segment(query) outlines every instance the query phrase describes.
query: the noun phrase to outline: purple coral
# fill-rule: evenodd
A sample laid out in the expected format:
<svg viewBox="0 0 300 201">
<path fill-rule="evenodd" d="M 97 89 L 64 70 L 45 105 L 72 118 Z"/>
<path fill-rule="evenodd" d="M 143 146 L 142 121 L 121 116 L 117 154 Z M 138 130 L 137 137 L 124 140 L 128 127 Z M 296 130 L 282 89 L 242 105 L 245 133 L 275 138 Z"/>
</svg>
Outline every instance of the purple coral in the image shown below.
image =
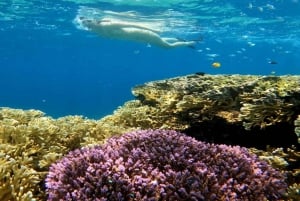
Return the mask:
<svg viewBox="0 0 300 201">
<path fill-rule="evenodd" d="M 236 146 L 217 145 L 200 142 L 177 131 L 161 130 L 146 130 L 128 133 L 121 136 L 111 138 L 102 146 L 82 148 L 71 152 L 62 159 L 50 167 L 50 171 L 46 179 L 46 184 L 49 201 L 60 200 L 97 200 L 101 201 L 144 200 L 150 201 L 163 200 L 189 201 L 198 200 L 253 200 L 257 201 L 264 200 L 276 200 L 280 198 L 286 189 L 286 184 L 282 175 L 267 164 L 248 152 L 247 149 Z"/>
</svg>

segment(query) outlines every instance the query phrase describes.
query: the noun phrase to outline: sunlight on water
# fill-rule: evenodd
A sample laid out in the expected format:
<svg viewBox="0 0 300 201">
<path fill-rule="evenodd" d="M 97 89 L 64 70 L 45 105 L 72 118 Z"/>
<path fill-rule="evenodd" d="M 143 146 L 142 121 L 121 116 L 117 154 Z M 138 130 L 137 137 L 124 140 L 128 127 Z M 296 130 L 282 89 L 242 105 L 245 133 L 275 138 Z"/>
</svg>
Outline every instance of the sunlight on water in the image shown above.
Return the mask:
<svg viewBox="0 0 300 201">
<path fill-rule="evenodd" d="M 142 16 L 142 20 L 153 17 L 161 21 L 169 26 L 164 26 L 164 32 L 168 32 L 168 29 L 173 29 L 174 34 L 180 34 L 189 35 L 194 32 L 196 34 L 209 34 L 211 38 L 215 38 L 215 40 L 219 40 L 233 39 L 242 40 L 244 35 L 253 43 L 262 40 L 266 42 L 282 41 L 287 42 L 289 38 L 295 44 L 299 45 L 300 28 L 300 23 L 299 14 L 295 16 L 295 14 L 291 15 L 283 6 L 288 3 L 294 5 L 300 10 L 299 2 L 295 0 L 286 1 L 287 3 L 283 3 L 280 1 L 276 1 L 272 4 L 262 1 L 252 1 L 241 3 L 236 3 L 240 1 L 227 1 L 205 0 L 200 1 L 188 0 L 92 0 L 64 0 L 69 2 L 76 3 L 78 6 L 86 4 L 91 5 L 89 9 L 79 9 L 79 12 L 86 12 L 87 15 L 98 15 L 102 13 L 97 11 L 105 3 L 110 4 L 112 11 L 117 10 L 137 12 L 142 8 L 137 6 L 149 7 L 153 8 L 146 15 Z M 47 3 L 41 0 L 37 6 L 34 2 L 22 0 L 12 0 L 14 1 L 0 2 L 1 11 L 0 12 L 0 21 L 9 21 L 26 19 L 30 20 L 33 15 L 41 14 L 50 10 L 56 11 L 63 10 L 68 13 L 68 7 L 64 8 L 63 2 Z M 65 20 L 60 15 L 52 21 L 61 21 Z M 42 24 L 38 22 L 29 26 L 38 26 Z M 52 28 L 53 25 L 45 25 L 44 28 Z M 126 5 L 126 10 L 122 7 Z"/>
<path fill-rule="evenodd" d="M 70 36 L 74 30 L 72 28 L 87 29 L 75 20 L 75 27 L 72 21 L 80 16 L 93 20 L 96 20 L 104 16 L 119 18 L 124 18 L 123 14 L 128 14 L 126 19 L 143 26 L 149 27 L 163 37 L 173 37 L 185 40 L 195 40 L 204 39 L 202 45 L 197 51 L 206 55 L 209 59 L 213 60 L 220 55 L 225 56 L 219 51 L 212 51 L 211 44 L 215 43 L 226 47 L 228 43 L 234 43 L 241 46 L 233 52 L 225 53 L 230 57 L 245 55 L 248 49 L 254 48 L 259 44 L 265 43 L 273 46 L 271 51 L 286 54 L 299 54 L 300 38 L 300 19 L 299 14 L 300 4 L 298 0 L 281 1 L 277 0 L 271 3 L 268 1 L 251 1 L 243 2 L 239 1 L 207 0 L 198 1 L 190 0 L 69 0 L 52 2 L 38 1 L 13 0 L 9 1 L 0 2 L 0 21 L 7 22 L 15 22 L 3 24 L 0 30 L 14 29 L 16 23 L 21 22 L 22 26 L 37 30 L 56 30 L 56 35 Z M 49 20 L 45 14 L 50 11 L 55 15 Z M 224 48 L 220 47 L 220 49 L 224 52 Z M 70 16 L 72 19 L 66 18 Z M 245 58 L 249 58 L 248 54 Z"/>
<path fill-rule="evenodd" d="M 122 13 L 129 14 L 126 20 L 130 20 L 137 24 L 149 27 L 163 37 L 174 37 L 186 40 L 196 40 L 203 38 L 203 44 L 197 51 L 204 54 L 210 59 L 214 59 L 220 55 L 225 56 L 220 51 L 212 51 L 211 44 L 214 43 L 225 46 L 229 43 L 234 43 L 241 46 L 234 51 L 226 54 L 230 57 L 240 56 L 246 54 L 249 48 L 255 48 L 258 44 L 265 43 L 273 46 L 271 51 L 286 54 L 299 54 L 300 38 L 300 19 L 299 14 L 300 4 L 298 0 L 292 0 L 282 1 L 276 0 L 272 2 L 266 1 L 251 1 L 243 2 L 239 1 L 207 0 L 198 1 L 190 0 L 68 0 L 52 2 L 38 1 L 13 0 L 13 1 L 0 1 L 0 21 L 8 23 L 2 25 L 0 30 L 14 29 L 19 21 L 22 26 L 37 30 L 56 30 L 56 34 L 64 36 L 70 36 L 76 27 L 81 29 L 84 28 L 80 23 L 72 23 L 77 17 L 82 16 L 93 20 L 103 17 L 103 15 L 116 18 L 123 18 Z M 49 20 L 45 14 L 50 11 L 55 15 Z M 70 16 L 72 19 L 66 18 Z M 249 58 L 248 54 L 245 58 Z"/>
<path fill-rule="evenodd" d="M 109 19 L 115 21 L 123 22 L 131 24 L 137 25 L 146 29 L 150 29 L 157 33 L 159 33 L 163 36 L 173 37 L 186 36 L 195 33 L 199 32 L 199 27 L 197 27 L 197 21 L 190 16 L 193 16 L 189 13 L 184 13 L 170 9 L 162 12 L 158 12 L 151 14 L 145 15 L 139 12 L 134 11 L 116 12 L 108 10 L 101 10 L 96 8 L 82 7 L 78 11 L 78 13 L 74 21 L 78 28 L 82 29 L 86 29 L 79 21 L 79 17 L 84 17 L 87 19 L 92 20 Z"/>
<path fill-rule="evenodd" d="M 160 7 L 167 7 L 177 5 L 193 6 L 195 2 L 194 0 L 65 0 L 63 1 L 68 1 L 80 4 L 93 4 L 101 2 L 110 3 L 116 5 L 122 5 L 141 6 Z M 202 0 L 198 2 L 204 3 L 208 2 L 212 2 L 214 0 Z"/>
</svg>

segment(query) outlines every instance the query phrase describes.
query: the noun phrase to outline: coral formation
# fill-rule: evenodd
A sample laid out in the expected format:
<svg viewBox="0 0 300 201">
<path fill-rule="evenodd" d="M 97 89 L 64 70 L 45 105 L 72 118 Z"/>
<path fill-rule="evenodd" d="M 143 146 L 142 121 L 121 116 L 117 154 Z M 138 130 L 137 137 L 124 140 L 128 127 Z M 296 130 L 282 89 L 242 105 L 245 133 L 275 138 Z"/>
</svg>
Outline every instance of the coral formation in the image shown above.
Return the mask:
<svg viewBox="0 0 300 201">
<path fill-rule="evenodd" d="M 298 138 L 298 142 L 300 145 L 300 116 L 299 114 L 297 118 L 294 122 L 295 128 L 295 132 Z"/>
<path fill-rule="evenodd" d="M 288 148 L 285 150 L 282 148 L 276 148 L 268 147 L 266 151 L 259 150 L 254 148 L 250 148 L 248 152 L 253 153 L 258 156 L 261 160 L 265 160 L 269 164 L 278 169 L 279 169 L 287 175 L 287 180 L 289 184 L 288 193 L 288 199 L 286 200 L 293 201 L 300 200 L 300 169 L 299 165 L 300 161 L 300 154 L 296 147 L 292 146 L 293 147 Z"/>
<path fill-rule="evenodd" d="M 258 129 L 262 130 L 282 123 L 293 124 L 298 114 L 300 114 L 300 76 L 267 76 L 233 75 L 202 75 L 195 74 L 165 80 L 150 82 L 143 85 L 134 87 L 131 92 L 136 96 L 137 100 L 129 101 L 122 107 L 121 107 L 112 114 L 101 121 L 106 122 L 118 121 L 122 131 L 127 131 L 132 128 L 156 128 L 182 130 L 189 129 L 194 125 L 218 118 L 229 124 L 240 125 L 246 130 Z"/>
<path fill-rule="evenodd" d="M 85 119 L 79 116 L 68 116 L 54 120 L 50 117 L 46 117 L 43 112 L 36 110 L 23 110 L 17 109 L 1 108 L 0 111 L 0 201 L 17 200 L 43 200 L 44 194 L 41 186 L 49 166 L 63 155 L 71 150 L 78 148 L 92 141 L 98 143 L 110 136 L 104 136 L 96 130 L 96 121 Z"/>
<path fill-rule="evenodd" d="M 279 122 L 291 122 L 295 119 L 295 115 L 300 112 L 299 108 L 300 88 L 300 80 L 298 76 L 273 76 L 265 77 L 263 76 L 254 83 L 250 83 L 246 85 L 247 89 L 241 94 L 241 98 L 242 106 L 240 109 L 240 117 L 246 129 L 251 129 L 251 127 L 256 126 L 263 128 L 267 126 L 273 125 Z"/>
<path fill-rule="evenodd" d="M 287 172 L 293 179 L 288 181 L 291 187 L 289 192 L 295 196 L 300 191 L 299 187 L 300 179 L 297 173 L 300 169 L 299 158 L 300 153 L 299 149 L 300 135 L 300 76 L 272 76 L 236 75 L 210 75 L 199 73 L 194 75 L 190 75 L 163 80 L 150 82 L 133 88 L 132 91 L 137 100 L 129 101 L 115 111 L 113 115 L 110 115 L 100 120 L 103 125 L 116 121 L 118 126 L 116 133 L 128 131 L 131 129 L 173 129 L 186 132 L 189 135 L 194 136 L 198 139 L 212 142 L 234 144 L 262 149 L 266 149 L 268 145 L 278 148 L 285 147 L 286 151 L 281 151 L 287 155 L 285 157 L 274 155 L 270 152 L 268 156 L 262 155 L 262 158 L 275 167 Z M 257 152 L 258 156 L 263 152 Z"/>
<path fill-rule="evenodd" d="M 218 145 L 203 143 L 176 131 L 164 130 L 143 130 L 125 134 L 119 137 L 114 137 L 110 139 L 102 146 L 78 149 L 68 154 L 61 160 L 51 166 L 46 181 L 48 201 L 57 200 L 168 200 L 257 200 L 278 200 L 286 190 L 286 184 L 283 175 L 269 166 L 266 162 L 259 160 L 256 156 L 249 153 L 247 149 L 236 146 Z"/>
<path fill-rule="evenodd" d="M 176 119 L 172 125 L 166 120 L 159 126 L 164 126 L 163 123 L 167 122 L 167 125 L 175 128 L 182 129 L 190 126 L 191 123 L 200 122 L 208 119 L 209 120 L 216 116 L 222 117 L 227 121 L 231 121 L 242 124 L 246 129 L 250 129 L 256 126 L 263 128 L 284 121 L 293 121 L 295 116 L 300 112 L 300 78 L 297 76 L 265 76 L 231 75 L 206 75 L 202 76 L 196 75 L 188 75 L 190 76 L 179 77 L 166 80 L 151 82 L 145 84 L 134 88 L 133 93 L 143 104 L 153 106 L 161 109 L 159 114 L 163 113 L 163 118 L 168 118 L 171 116 Z M 232 118 L 232 116 L 224 115 L 226 112 L 235 113 L 238 118 Z M 157 115 L 152 113 L 154 120 Z"/>
<path fill-rule="evenodd" d="M 36 195 L 33 194 L 41 191 L 39 184 L 45 176 L 45 172 L 39 172 L 34 169 L 34 165 L 33 158 L 30 156 L 36 154 L 38 149 L 29 146 L 23 147 L 14 145 L 2 144 L 0 146 L 0 200 L 3 201 L 13 200 L 18 201 L 32 201 Z"/>
<path fill-rule="evenodd" d="M 292 185 L 290 185 L 288 189 L 289 201 L 296 201 L 300 200 L 300 183 L 295 183 Z"/>
<path fill-rule="evenodd" d="M 116 110 L 113 114 L 96 121 L 77 116 L 70 116 L 54 119 L 37 110 L 24 110 L 5 108 L 0 108 L 0 200 L 6 201 L 13 200 L 45 200 L 44 185 L 43 181 L 50 165 L 72 150 L 85 146 L 101 144 L 113 135 L 118 135 L 140 129 L 170 129 L 180 131 L 203 141 L 216 143 L 255 147 L 256 151 L 251 151 L 267 162 L 287 175 L 289 201 L 300 199 L 300 148 L 300 133 L 300 76 L 263 76 L 241 75 L 207 75 L 203 73 L 198 74 L 151 82 L 134 87 L 132 91 L 136 99 L 127 102 Z"/>
</svg>

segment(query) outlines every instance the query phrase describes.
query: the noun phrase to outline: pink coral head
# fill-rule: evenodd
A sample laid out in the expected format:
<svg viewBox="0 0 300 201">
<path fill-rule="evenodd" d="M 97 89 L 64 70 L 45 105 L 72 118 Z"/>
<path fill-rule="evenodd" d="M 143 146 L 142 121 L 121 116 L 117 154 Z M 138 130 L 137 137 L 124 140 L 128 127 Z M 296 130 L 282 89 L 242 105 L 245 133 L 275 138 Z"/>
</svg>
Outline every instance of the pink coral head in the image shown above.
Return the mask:
<svg viewBox="0 0 300 201">
<path fill-rule="evenodd" d="M 168 130 L 140 130 L 109 139 L 104 145 L 79 149 L 71 152 L 51 166 L 46 181 L 47 192 L 49 201 L 60 200 L 107 200 L 111 201 L 124 200 L 175 200 L 179 201 L 192 200 L 234 200 L 238 201 L 253 200 L 276 200 L 280 198 L 287 187 L 284 176 L 264 162 L 259 160 L 256 156 L 249 153 L 246 148 L 236 146 L 218 145 L 201 142 L 176 131 Z"/>
</svg>

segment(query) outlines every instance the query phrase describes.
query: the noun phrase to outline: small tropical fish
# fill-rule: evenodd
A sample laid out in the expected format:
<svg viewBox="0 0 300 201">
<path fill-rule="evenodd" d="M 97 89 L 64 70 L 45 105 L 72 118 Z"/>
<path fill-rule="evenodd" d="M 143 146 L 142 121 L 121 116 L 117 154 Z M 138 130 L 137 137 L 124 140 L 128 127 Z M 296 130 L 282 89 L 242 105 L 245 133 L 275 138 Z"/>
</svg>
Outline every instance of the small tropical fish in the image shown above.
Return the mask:
<svg viewBox="0 0 300 201">
<path fill-rule="evenodd" d="M 205 72 L 196 72 L 195 74 L 200 76 L 204 76 L 205 74 Z"/>
<path fill-rule="evenodd" d="M 221 67 L 221 63 L 219 62 L 214 62 L 213 64 L 212 62 L 212 67 L 217 68 Z"/>
<path fill-rule="evenodd" d="M 273 60 L 267 62 L 270 64 L 278 64 L 278 62 Z"/>
</svg>

